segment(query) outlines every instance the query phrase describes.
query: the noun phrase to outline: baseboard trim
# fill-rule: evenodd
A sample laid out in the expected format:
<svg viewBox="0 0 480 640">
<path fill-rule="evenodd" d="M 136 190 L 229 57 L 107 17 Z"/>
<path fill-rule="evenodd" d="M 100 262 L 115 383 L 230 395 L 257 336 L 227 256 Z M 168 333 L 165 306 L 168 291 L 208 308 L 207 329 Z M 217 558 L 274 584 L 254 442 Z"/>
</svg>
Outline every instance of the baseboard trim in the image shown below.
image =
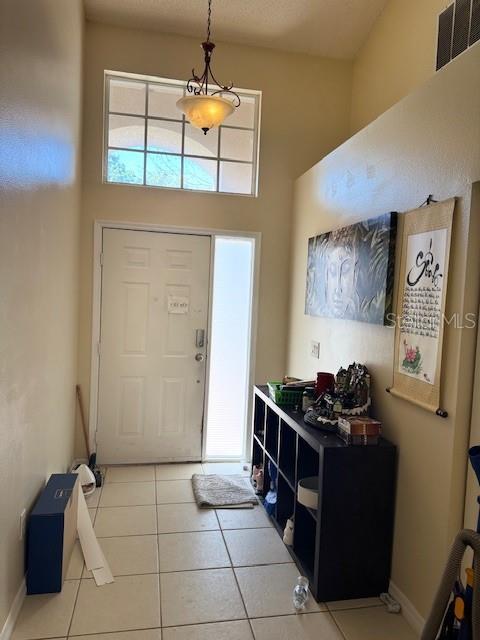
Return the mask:
<svg viewBox="0 0 480 640">
<path fill-rule="evenodd" d="M 390 581 L 389 590 L 390 595 L 399 602 L 402 608 L 402 613 L 404 617 L 417 634 L 421 634 L 423 630 L 425 623 L 424 619 L 403 592 L 396 586 L 394 582 Z"/>
<path fill-rule="evenodd" d="M 21 608 L 26 594 L 26 587 L 25 578 L 24 578 L 15 597 L 0 634 L 0 640 L 10 640 L 13 630 Z"/>
</svg>

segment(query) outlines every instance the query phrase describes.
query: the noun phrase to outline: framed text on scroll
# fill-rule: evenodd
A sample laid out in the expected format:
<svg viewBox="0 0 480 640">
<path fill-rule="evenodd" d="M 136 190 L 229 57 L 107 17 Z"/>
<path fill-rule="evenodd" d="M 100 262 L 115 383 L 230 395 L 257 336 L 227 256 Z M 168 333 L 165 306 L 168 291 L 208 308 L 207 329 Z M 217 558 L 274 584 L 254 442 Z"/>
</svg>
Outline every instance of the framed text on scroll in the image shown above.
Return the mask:
<svg viewBox="0 0 480 640">
<path fill-rule="evenodd" d="M 435 413 L 439 412 L 444 321 L 452 222 L 455 203 L 454 198 L 408 212 L 403 217 L 403 225 L 397 306 L 397 320 L 395 326 L 395 354 L 393 383 L 390 392 Z"/>
</svg>

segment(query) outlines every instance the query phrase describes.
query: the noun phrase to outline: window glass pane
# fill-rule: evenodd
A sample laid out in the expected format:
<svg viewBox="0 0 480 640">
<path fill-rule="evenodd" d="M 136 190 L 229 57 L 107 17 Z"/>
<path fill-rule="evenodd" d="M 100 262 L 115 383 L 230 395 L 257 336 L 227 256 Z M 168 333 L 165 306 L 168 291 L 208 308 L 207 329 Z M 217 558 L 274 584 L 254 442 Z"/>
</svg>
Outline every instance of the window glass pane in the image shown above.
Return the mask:
<svg viewBox="0 0 480 640">
<path fill-rule="evenodd" d="M 149 91 L 148 112 L 150 116 L 154 116 L 182 120 L 182 113 L 175 104 L 184 95 L 184 91 L 182 87 L 159 85 L 155 85 L 149 84 Z"/>
<path fill-rule="evenodd" d="M 180 188 L 181 184 L 181 157 L 161 154 L 147 154 L 146 179 L 146 183 L 149 185 L 176 188 Z"/>
<path fill-rule="evenodd" d="M 119 147 L 129 149 L 144 149 L 145 121 L 143 118 L 127 116 L 109 115 L 109 131 L 108 146 Z"/>
<path fill-rule="evenodd" d="M 218 147 L 218 128 L 210 129 L 206 135 L 202 130 L 186 123 L 185 128 L 185 146 L 184 153 L 188 155 L 197 155 L 211 157 L 217 157 Z"/>
<path fill-rule="evenodd" d="M 247 404 L 249 379 L 250 319 L 251 321 L 253 252 L 254 246 L 251 240 L 240 238 L 222 238 L 216 237 L 215 242 L 212 313 L 210 340 L 210 369 L 206 434 L 206 457 L 242 457 L 244 453 L 245 434 L 247 422 Z"/>
<path fill-rule="evenodd" d="M 220 155 L 221 157 L 235 160 L 242 160 L 251 162 L 253 158 L 253 132 L 244 130 L 230 129 L 222 127 L 221 134 L 221 144 Z"/>
<path fill-rule="evenodd" d="M 222 192 L 246 194 L 252 194 L 252 165 L 248 164 L 231 162 L 220 162 L 220 183 L 219 190 Z"/>
<path fill-rule="evenodd" d="M 145 115 L 145 110 L 146 87 L 145 83 L 129 80 L 121 80 L 110 78 L 109 112 L 116 112 Z"/>
<path fill-rule="evenodd" d="M 185 157 L 184 160 L 184 171 L 183 186 L 187 189 L 214 191 L 216 190 L 217 168 L 217 160 L 210 160 Z"/>
<path fill-rule="evenodd" d="M 240 95 L 241 105 L 235 109 L 234 113 L 225 120 L 226 125 L 254 128 L 255 120 L 255 97 Z M 230 99 L 228 94 L 222 94 L 226 99 Z"/>
<path fill-rule="evenodd" d="M 149 151 L 160 151 L 172 153 L 181 153 L 182 147 L 182 123 L 158 120 L 154 120 L 148 119 L 148 134 L 147 145 Z"/>
<path fill-rule="evenodd" d="M 107 181 L 112 182 L 139 184 L 143 184 L 144 160 L 144 154 L 141 152 L 117 150 L 108 150 L 107 175 Z"/>
</svg>

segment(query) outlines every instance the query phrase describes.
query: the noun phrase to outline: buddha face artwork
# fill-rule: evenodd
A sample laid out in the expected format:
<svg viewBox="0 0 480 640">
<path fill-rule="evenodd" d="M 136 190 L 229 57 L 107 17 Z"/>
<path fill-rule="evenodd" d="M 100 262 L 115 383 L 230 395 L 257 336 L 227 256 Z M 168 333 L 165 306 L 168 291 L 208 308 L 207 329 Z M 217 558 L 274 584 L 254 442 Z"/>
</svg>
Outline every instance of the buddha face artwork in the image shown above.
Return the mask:
<svg viewBox="0 0 480 640">
<path fill-rule="evenodd" d="M 326 302 L 335 317 L 343 317 L 354 304 L 355 292 L 355 279 L 357 263 L 355 251 L 355 248 L 351 246 L 336 246 L 326 256 L 326 265 L 324 286 L 325 290 L 324 294 Z"/>
<path fill-rule="evenodd" d="M 309 239 L 305 313 L 309 315 L 348 319 L 386 325 L 392 305 L 394 258 L 396 227 L 396 214 L 390 213 L 385 215 L 317 236 Z"/>
</svg>

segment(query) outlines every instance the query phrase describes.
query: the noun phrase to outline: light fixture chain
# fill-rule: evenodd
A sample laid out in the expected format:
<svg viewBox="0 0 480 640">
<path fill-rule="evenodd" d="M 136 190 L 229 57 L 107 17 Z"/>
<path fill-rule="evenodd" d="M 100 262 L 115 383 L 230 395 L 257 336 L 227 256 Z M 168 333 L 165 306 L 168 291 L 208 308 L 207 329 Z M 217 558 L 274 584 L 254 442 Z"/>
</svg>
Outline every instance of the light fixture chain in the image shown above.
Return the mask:
<svg viewBox="0 0 480 640">
<path fill-rule="evenodd" d="M 192 68 L 192 76 L 187 83 L 187 92 L 194 95 L 190 97 L 184 96 L 176 104 L 185 114 L 190 122 L 195 126 L 202 129 L 205 134 L 214 126 L 219 126 L 224 119 L 240 106 L 241 101 L 239 95 L 232 89 L 234 84 L 222 85 L 215 77 L 210 66 L 212 53 L 216 45 L 210 41 L 211 27 L 212 0 L 208 0 L 207 25 L 207 38 L 201 45 L 204 52 L 204 61 L 205 65 L 203 74 L 199 77 Z M 214 91 L 209 94 L 209 79 L 213 84 Z M 225 94 L 234 99 L 232 100 L 225 99 Z M 202 100 L 198 101 L 198 98 L 208 98 L 208 100 Z M 196 106 L 192 107 L 192 100 Z M 201 107 L 198 102 L 203 103 Z"/>
<path fill-rule="evenodd" d="M 208 8 L 207 27 L 207 42 L 210 42 L 211 28 L 211 4 L 212 0 L 208 0 Z"/>
</svg>

